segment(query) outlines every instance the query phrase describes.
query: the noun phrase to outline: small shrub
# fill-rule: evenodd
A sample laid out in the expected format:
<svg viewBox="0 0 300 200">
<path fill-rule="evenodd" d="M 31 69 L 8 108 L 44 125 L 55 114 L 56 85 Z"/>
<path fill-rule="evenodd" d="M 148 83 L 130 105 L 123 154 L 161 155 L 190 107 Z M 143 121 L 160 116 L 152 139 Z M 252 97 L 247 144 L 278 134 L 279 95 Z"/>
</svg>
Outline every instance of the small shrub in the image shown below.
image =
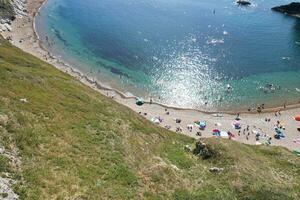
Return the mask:
<svg viewBox="0 0 300 200">
<path fill-rule="evenodd" d="M 217 153 L 218 154 L 216 150 L 213 149 L 208 145 L 200 140 L 196 142 L 196 146 L 194 150 L 193 149 L 193 154 L 198 156 L 202 158 L 203 159 L 208 159 L 212 157 L 216 157 Z"/>
</svg>

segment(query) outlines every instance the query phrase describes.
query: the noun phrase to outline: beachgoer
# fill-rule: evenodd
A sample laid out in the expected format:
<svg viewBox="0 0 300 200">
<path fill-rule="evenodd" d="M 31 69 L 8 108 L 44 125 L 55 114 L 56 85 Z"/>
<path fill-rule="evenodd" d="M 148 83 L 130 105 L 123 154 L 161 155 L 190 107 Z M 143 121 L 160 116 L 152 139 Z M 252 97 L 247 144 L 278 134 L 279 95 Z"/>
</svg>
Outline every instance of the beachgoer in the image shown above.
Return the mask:
<svg viewBox="0 0 300 200">
<path fill-rule="evenodd" d="M 272 137 L 269 137 L 268 142 L 269 146 L 271 143 Z"/>
<path fill-rule="evenodd" d="M 176 118 L 176 120 L 175 118 L 176 123 L 181 123 L 181 119 Z"/>
<path fill-rule="evenodd" d="M 259 141 L 260 134 L 258 132 L 255 137 L 257 142 L 258 141 Z"/>
<path fill-rule="evenodd" d="M 257 112 L 260 113 L 262 112 L 261 107 L 259 105 L 257 108 Z"/>
</svg>

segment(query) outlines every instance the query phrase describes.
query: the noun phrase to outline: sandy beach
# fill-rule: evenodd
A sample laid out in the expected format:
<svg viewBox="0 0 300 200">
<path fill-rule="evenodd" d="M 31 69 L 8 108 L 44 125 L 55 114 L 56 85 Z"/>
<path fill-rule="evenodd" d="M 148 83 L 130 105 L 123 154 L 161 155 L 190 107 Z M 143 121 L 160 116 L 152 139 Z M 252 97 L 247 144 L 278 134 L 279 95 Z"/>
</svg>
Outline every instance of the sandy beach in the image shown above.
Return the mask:
<svg viewBox="0 0 300 200">
<path fill-rule="evenodd" d="M 270 145 L 277 145 L 285 147 L 291 150 L 300 150 L 300 132 L 296 130 L 300 126 L 300 122 L 295 121 L 293 117 L 300 114 L 300 110 L 299 105 L 292 105 L 285 108 L 276 108 L 263 110 L 260 114 L 254 111 L 250 113 L 246 111 L 240 112 L 239 121 L 241 125 L 241 129 L 235 129 L 233 125 L 236 121 L 237 113 L 210 113 L 189 109 L 181 109 L 168 107 L 149 101 L 140 107 L 136 105 L 135 97 L 127 97 L 120 92 L 103 86 L 98 82 L 88 77 L 52 55 L 44 48 L 35 31 L 34 20 L 45 0 L 31 0 L 26 4 L 28 15 L 21 18 L 17 18 L 12 24 L 12 32 L 2 32 L 3 37 L 10 38 L 11 43 L 24 51 L 29 53 L 51 64 L 60 70 L 69 74 L 83 83 L 101 93 L 111 98 L 117 102 L 126 106 L 148 119 L 157 121 L 158 125 L 188 136 L 196 138 L 203 137 L 212 137 L 212 130 L 217 129 L 221 131 L 230 132 L 235 135 L 234 139 L 239 142 L 255 145 L 266 141 L 271 137 Z M 275 131 L 274 128 L 275 125 L 284 127 L 285 138 L 278 140 L 274 138 Z M 194 121 L 206 121 L 206 126 L 205 130 L 201 130 L 195 125 Z M 256 138 L 257 133 L 260 133 L 259 142 Z M 276 110 L 281 112 L 275 115 Z"/>
</svg>

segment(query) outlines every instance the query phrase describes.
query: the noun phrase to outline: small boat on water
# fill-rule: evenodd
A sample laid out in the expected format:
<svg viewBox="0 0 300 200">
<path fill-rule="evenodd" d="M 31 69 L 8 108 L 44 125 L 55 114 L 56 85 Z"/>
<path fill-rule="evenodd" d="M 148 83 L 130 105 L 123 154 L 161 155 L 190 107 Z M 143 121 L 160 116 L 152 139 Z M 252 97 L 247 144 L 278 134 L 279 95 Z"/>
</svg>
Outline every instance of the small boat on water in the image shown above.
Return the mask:
<svg viewBox="0 0 300 200">
<path fill-rule="evenodd" d="M 235 2 L 239 5 L 244 6 L 248 6 L 252 4 L 248 1 L 244 0 L 238 0 Z"/>
</svg>

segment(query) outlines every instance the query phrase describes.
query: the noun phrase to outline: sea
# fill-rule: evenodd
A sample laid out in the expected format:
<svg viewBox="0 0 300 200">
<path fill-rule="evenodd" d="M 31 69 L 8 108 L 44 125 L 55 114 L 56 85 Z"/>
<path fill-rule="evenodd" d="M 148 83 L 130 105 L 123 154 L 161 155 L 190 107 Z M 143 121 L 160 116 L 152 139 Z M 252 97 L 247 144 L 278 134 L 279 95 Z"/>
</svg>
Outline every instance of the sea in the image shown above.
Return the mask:
<svg viewBox="0 0 300 200">
<path fill-rule="evenodd" d="M 300 19 L 272 11 L 272 7 L 290 3 L 290 0 L 250 0 L 251 5 L 247 7 L 237 5 L 234 0 L 56 0 L 48 0 L 41 9 L 35 20 L 37 32 L 44 46 L 55 56 L 87 75 L 107 86 L 123 92 L 124 94 L 137 96 L 147 99 L 151 97 L 154 101 L 170 106 L 199 109 L 207 111 L 221 111 L 246 109 L 262 104 L 266 107 L 274 107 L 300 102 Z"/>
</svg>

